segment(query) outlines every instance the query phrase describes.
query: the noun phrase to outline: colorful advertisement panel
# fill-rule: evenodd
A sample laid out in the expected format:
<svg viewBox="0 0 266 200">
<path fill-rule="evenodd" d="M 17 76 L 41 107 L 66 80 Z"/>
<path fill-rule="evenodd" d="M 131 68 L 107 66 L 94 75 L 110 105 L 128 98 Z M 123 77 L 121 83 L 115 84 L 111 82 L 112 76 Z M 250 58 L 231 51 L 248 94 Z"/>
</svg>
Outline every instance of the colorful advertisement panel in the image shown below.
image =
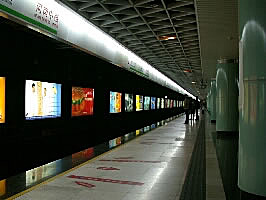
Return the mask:
<svg viewBox="0 0 266 200">
<path fill-rule="evenodd" d="M 168 99 L 167 102 L 167 108 L 170 108 L 170 99 Z"/>
<path fill-rule="evenodd" d="M 110 92 L 110 113 L 117 113 L 121 112 L 121 102 L 122 94 L 117 92 Z"/>
<path fill-rule="evenodd" d="M 161 98 L 161 108 L 164 108 L 164 98 Z"/>
<path fill-rule="evenodd" d="M 5 77 L 0 77 L 0 123 L 5 123 Z"/>
<path fill-rule="evenodd" d="M 128 112 L 132 112 L 133 110 L 133 94 L 125 94 L 125 111 Z"/>
<path fill-rule="evenodd" d="M 150 108 L 150 97 L 146 96 L 145 95 L 144 102 L 144 110 L 149 110 Z"/>
<path fill-rule="evenodd" d="M 173 106 L 175 109 L 176 105 L 176 100 L 173 100 Z"/>
<path fill-rule="evenodd" d="M 160 98 L 157 98 L 157 109 L 161 109 L 160 108 L 161 103 Z"/>
<path fill-rule="evenodd" d="M 93 115 L 94 96 L 94 89 L 88 88 L 72 87 L 72 116 L 78 116 L 89 115 Z"/>
<path fill-rule="evenodd" d="M 156 98 L 155 97 L 151 97 L 151 107 L 152 111 L 154 109 L 156 109 Z"/>
<path fill-rule="evenodd" d="M 109 148 L 113 148 L 121 144 L 122 143 L 122 139 L 123 138 L 119 137 L 112 140 L 109 140 Z"/>
<path fill-rule="evenodd" d="M 143 110 L 143 96 L 139 95 L 136 95 L 136 111 L 139 111 Z"/>
<path fill-rule="evenodd" d="M 26 120 L 42 119 L 47 118 L 53 118 L 60 117 L 61 115 L 61 84 L 52 83 L 37 81 L 30 80 L 26 80 L 25 97 L 25 116 Z"/>
<path fill-rule="evenodd" d="M 165 108 L 168 108 L 168 99 L 165 99 Z"/>
<path fill-rule="evenodd" d="M 5 195 L 6 193 L 6 179 L 4 179 L 0 181 L 0 197 Z"/>
<path fill-rule="evenodd" d="M 170 106 L 168 107 L 173 108 L 173 100 L 170 100 Z"/>
</svg>

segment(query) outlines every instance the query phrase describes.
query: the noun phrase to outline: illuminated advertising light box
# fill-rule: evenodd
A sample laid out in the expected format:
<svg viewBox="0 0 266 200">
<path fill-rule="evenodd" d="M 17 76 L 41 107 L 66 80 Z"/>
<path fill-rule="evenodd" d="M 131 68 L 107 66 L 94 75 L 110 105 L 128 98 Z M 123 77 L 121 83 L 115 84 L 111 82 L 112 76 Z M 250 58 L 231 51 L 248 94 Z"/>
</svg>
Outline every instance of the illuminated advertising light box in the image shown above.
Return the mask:
<svg viewBox="0 0 266 200">
<path fill-rule="evenodd" d="M 170 100 L 170 106 L 168 107 L 173 108 L 173 100 Z"/>
<path fill-rule="evenodd" d="M 0 123 L 5 123 L 5 77 L 0 77 Z"/>
<path fill-rule="evenodd" d="M 139 95 L 136 95 L 136 111 L 139 111 L 143 110 L 143 96 Z"/>
<path fill-rule="evenodd" d="M 160 105 L 161 101 L 160 103 L 160 98 L 157 98 L 157 109 L 160 109 Z"/>
<path fill-rule="evenodd" d="M 150 108 L 150 97 L 146 96 L 145 95 L 144 102 L 144 110 L 149 110 Z"/>
<path fill-rule="evenodd" d="M 128 112 L 132 112 L 133 110 L 133 94 L 125 94 L 125 111 Z"/>
<path fill-rule="evenodd" d="M 164 108 L 164 98 L 161 98 L 161 108 Z"/>
<path fill-rule="evenodd" d="M 156 124 L 152 124 L 151 127 L 151 129 L 155 129 L 156 128 Z"/>
<path fill-rule="evenodd" d="M 182 105 L 184 108 L 184 101 L 182 101 Z"/>
<path fill-rule="evenodd" d="M 109 148 L 112 148 L 117 146 L 121 144 L 122 142 L 122 141 L 121 137 L 116 138 L 114 139 L 109 141 Z"/>
<path fill-rule="evenodd" d="M 140 130 L 136 130 L 136 135 L 137 137 L 140 133 Z"/>
<path fill-rule="evenodd" d="M 167 104 L 167 108 L 170 108 L 170 99 L 168 99 Z"/>
<path fill-rule="evenodd" d="M 5 195 L 6 193 L 6 179 L 4 179 L 0 181 L 0 197 Z"/>
<path fill-rule="evenodd" d="M 94 96 L 94 89 L 88 88 L 72 87 L 72 116 L 78 116 L 89 115 L 93 115 Z"/>
<path fill-rule="evenodd" d="M 152 111 L 154 109 L 156 109 L 156 98 L 155 97 L 151 97 L 151 107 Z"/>
<path fill-rule="evenodd" d="M 174 100 L 173 102 L 173 106 L 175 109 L 176 105 L 176 100 Z"/>
<path fill-rule="evenodd" d="M 110 113 L 117 113 L 121 112 L 121 102 L 122 94 L 117 92 L 110 92 Z"/>
<path fill-rule="evenodd" d="M 25 116 L 26 120 L 31 120 L 48 118 L 52 118 L 61 117 L 61 84 L 52 83 L 37 81 L 30 80 L 26 80 L 25 97 Z"/>
<path fill-rule="evenodd" d="M 144 133 L 145 133 L 149 131 L 150 131 L 150 126 L 146 126 L 145 128 L 144 126 Z"/>
<path fill-rule="evenodd" d="M 165 99 L 165 108 L 168 108 L 168 99 Z"/>
</svg>

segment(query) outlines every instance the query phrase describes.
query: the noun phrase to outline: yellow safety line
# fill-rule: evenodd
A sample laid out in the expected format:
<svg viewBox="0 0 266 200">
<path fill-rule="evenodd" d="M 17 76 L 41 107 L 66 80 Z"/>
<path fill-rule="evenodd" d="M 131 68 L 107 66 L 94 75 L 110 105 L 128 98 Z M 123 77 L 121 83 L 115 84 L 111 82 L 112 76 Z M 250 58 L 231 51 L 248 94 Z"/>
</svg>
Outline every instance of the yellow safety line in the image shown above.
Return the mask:
<svg viewBox="0 0 266 200">
<path fill-rule="evenodd" d="M 145 134 L 138 136 L 130 141 L 127 142 L 113 149 L 103 153 L 81 164 L 76 166 L 76 167 L 70 169 L 49 179 L 29 188 L 26 190 L 16 194 L 8 198 L 7 200 L 12 200 L 29 192 L 37 188 L 54 180 L 57 178 L 58 178 L 65 175 L 66 174 L 79 168 L 99 158 L 108 153 L 110 153 L 116 150 L 117 150 L 123 146 L 130 143 L 131 142 L 145 135 Z"/>
</svg>

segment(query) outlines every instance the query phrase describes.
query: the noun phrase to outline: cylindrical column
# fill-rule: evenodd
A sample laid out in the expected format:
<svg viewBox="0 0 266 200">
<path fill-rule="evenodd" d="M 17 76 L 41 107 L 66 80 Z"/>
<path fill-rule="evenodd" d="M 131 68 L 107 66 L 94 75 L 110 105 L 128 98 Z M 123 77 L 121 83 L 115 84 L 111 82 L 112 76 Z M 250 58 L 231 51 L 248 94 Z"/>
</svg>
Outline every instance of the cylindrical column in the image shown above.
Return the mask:
<svg viewBox="0 0 266 200">
<path fill-rule="evenodd" d="M 239 139 L 239 175 L 238 184 L 241 190 L 257 195 L 266 196 L 266 116 L 266 54 L 266 3 L 262 0 L 254 0 L 251 4 L 250 0 L 241 0 L 239 7 L 239 31 L 240 35 L 239 54 L 239 130 L 240 134 Z"/>
<path fill-rule="evenodd" d="M 226 59 L 220 59 L 217 64 L 216 85 L 216 131 L 238 131 L 238 64 L 235 60 L 231 59 L 232 60 Z"/>
<path fill-rule="evenodd" d="M 211 81 L 211 100 L 210 98 L 211 104 L 210 102 L 211 108 L 211 118 L 210 116 L 211 122 L 216 122 L 216 81 L 217 80 L 213 79 Z"/>
</svg>

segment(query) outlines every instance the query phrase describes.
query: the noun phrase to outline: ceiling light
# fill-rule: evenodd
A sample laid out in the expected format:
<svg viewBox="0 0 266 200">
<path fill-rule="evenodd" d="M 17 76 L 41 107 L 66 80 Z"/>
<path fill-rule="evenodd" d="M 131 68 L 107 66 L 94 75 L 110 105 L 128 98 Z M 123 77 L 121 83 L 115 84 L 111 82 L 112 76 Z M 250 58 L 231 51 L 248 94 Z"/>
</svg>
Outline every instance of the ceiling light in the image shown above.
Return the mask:
<svg viewBox="0 0 266 200">
<path fill-rule="evenodd" d="M 172 36 L 170 37 L 167 38 L 169 39 L 176 39 L 176 37 Z"/>
<path fill-rule="evenodd" d="M 149 5 L 153 8 L 156 8 L 160 5 L 153 3 L 155 4 L 151 4 Z"/>
<path fill-rule="evenodd" d="M 182 70 L 186 73 L 191 73 L 193 71 L 189 69 L 187 69 Z"/>
<path fill-rule="evenodd" d="M 194 84 L 197 82 L 193 81 L 190 83 Z"/>
<path fill-rule="evenodd" d="M 168 40 L 176 39 L 176 36 L 159 36 L 159 40 L 165 41 Z"/>
</svg>

